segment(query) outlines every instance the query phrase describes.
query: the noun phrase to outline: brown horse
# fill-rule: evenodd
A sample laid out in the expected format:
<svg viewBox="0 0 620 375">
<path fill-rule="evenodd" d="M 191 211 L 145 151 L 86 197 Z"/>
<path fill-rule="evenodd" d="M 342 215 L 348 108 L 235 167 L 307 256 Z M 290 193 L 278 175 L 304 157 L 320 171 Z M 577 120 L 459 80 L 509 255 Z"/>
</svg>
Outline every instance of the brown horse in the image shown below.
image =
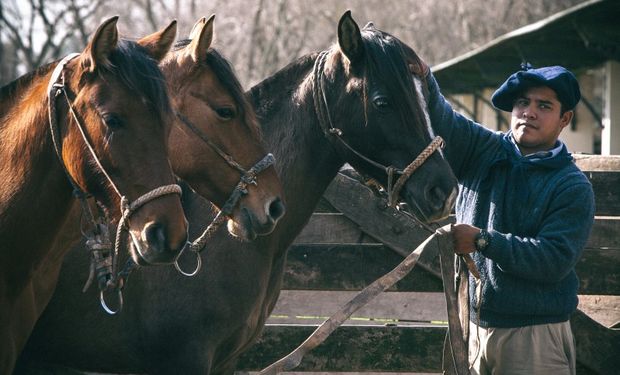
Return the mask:
<svg viewBox="0 0 620 375">
<path fill-rule="evenodd" d="M 171 125 L 172 113 L 161 73 L 156 63 L 169 49 L 176 33 L 176 23 L 138 43 L 119 40 L 116 26 L 117 16 L 101 24 L 82 53 L 42 67 L 3 87 L 0 92 L 0 296 L 0 373 L 10 373 L 15 360 L 27 338 L 37 314 L 34 300 L 39 292 L 33 284 L 33 276 L 46 272 L 47 262 L 60 256 L 50 250 L 72 206 L 72 194 L 93 196 L 109 217 L 124 223 L 133 240 L 132 257 L 142 263 L 170 263 L 177 257 L 187 239 L 187 228 L 179 197 L 180 190 L 169 164 L 166 144 Z"/>
<path fill-rule="evenodd" d="M 175 113 L 175 121 L 170 137 L 169 152 L 173 169 L 177 175 L 190 184 L 193 189 L 221 209 L 224 205 L 241 177 L 237 165 L 249 169 L 266 155 L 254 109 L 244 95 L 240 84 L 228 62 L 215 50 L 209 48 L 212 41 L 214 16 L 208 19 L 203 18 L 195 24 L 188 40 L 179 41 L 160 65 L 165 76 Z M 272 166 L 256 176 L 256 183 L 248 185 L 248 194 L 244 195 L 235 207 L 228 224 L 230 233 L 246 240 L 270 233 L 284 212 L 281 185 L 275 170 Z"/>
<path fill-rule="evenodd" d="M 56 295 L 41 318 L 22 356 L 23 363 L 44 362 L 93 371 L 124 373 L 177 374 L 229 374 L 233 372 L 236 360 L 257 338 L 279 295 L 288 247 L 309 219 L 319 199 L 344 162 L 352 163 L 359 170 L 387 184 L 388 172 L 380 164 L 403 168 L 431 142 L 430 127 L 423 115 L 423 101 L 413 85 L 401 41 L 369 25 L 361 32 L 347 11 L 338 24 L 338 44 L 323 53 L 303 57 L 253 88 L 249 94 L 260 118 L 265 138 L 276 155 L 287 199 L 287 212 L 273 233 L 250 243 L 239 243 L 221 231 L 213 238 L 208 251 L 202 254 L 206 269 L 191 280 L 183 278 L 171 270 L 150 268 L 138 274 L 126 289 L 130 301 L 123 314 L 102 321 L 98 306 L 87 298 L 80 298 L 80 283 L 71 276 L 84 267 L 74 252 L 68 255 Z M 436 151 L 410 178 L 401 194 L 420 216 L 430 221 L 444 217 L 450 211 L 456 188 L 456 181 L 445 161 Z M 210 221 L 203 212 L 209 205 L 198 196 L 184 196 L 184 206 L 190 222 L 190 232 Z M 341 131 L 342 140 L 336 139 L 336 131 L 324 131 L 330 124 Z M 154 287 L 163 280 L 172 287 L 163 289 Z"/>
</svg>

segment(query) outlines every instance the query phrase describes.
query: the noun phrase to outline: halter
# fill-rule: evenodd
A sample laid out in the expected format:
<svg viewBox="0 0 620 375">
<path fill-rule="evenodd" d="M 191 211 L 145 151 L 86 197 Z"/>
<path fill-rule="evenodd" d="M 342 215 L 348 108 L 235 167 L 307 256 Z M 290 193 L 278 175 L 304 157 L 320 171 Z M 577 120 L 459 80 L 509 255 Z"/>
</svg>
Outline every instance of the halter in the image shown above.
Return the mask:
<svg viewBox="0 0 620 375">
<path fill-rule="evenodd" d="M 384 171 L 387 175 L 387 183 L 388 203 L 391 207 L 395 207 L 397 203 L 400 191 L 406 182 L 414 172 L 418 168 L 436 151 L 444 146 L 444 140 L 439 136 L 435 137 L 427 147 L 403 170 L 391 165 L 387 166 L 364 155 L 355 149 L 344 140 L 343 136 L 344 132 L 340 129 L 334 126 L 330 115 L 324 88 L 323 71 L 326 59 L 330 51 L 323 51 L 318 56 L 313 68 L 313 78 L 312 82 L 315 111 L 322 130 L 326 137 L 331 141 L 334 137 L 350 151 L 360 159 L 374 167 Z M 400 175 L 395 184 L 391 184 L 395 173 Z"/>
<path fill-rule="evenodd" d="M 225 222 L 236 206 L 239 200 L 249 193 L 247 189 L 248 185 L 257 185 L 257 175 L 275 163 L 275 158 L 270 152 L 248 170 L 244 169 L 234 158 L 225 152 L 207 137 L 203 132 L 184 116 L 177 112 L 176 115 L 190 130 L 215 151 L 219 156 L 223 158 L 230 167 L 239 171 L 241 175 L 240 179 L 222 208 L 200 236 L 192 243 L 188 242 L 188 250 L 195 253 L 197 261 L 196 269 L 190 273 L 183 271 L 178 264 L 178 258 L 175 264 L 176 269 L 182 274 L 186 276 L 194 276 L 201 269 L 202 261 L 199 253 L 203 251 L 207 241 L 219 227 L 219 226 Z"/>
<path fill-rule="evenodd" d="M 100 298 L 103 307 L 109 314 L 114 314 L 121 310 L 113 311 L 106 306 L 103 294 L 104 290 L 111 288 L 118 288 L 120 305 L 122 309 L 122 296 L 120 289 L 122 282 L 119 276 L 117 261 L 123 231 L 128 231 L 127 223 L 130 216 L 141 207 L 147 203 L 162 196 L 172 194 L 181 194 L 181 187 L 176 184 L 165 185 L 154 189 L 139 197 L 134 202 L 130 202 L 128 198 L 122 194 L 101 163 L 92 145 L 88 139 L 82 125 L 75 112 L 67 93 L 65 82 L 64 67 L 80 54 L 74 53 L 63 58 L 55 68 L 51 76 L 48 86 L 49 122 L 52 140 L 56 154 L 71 185 L 75 196 L 80 200 L 83 210 L 91 221 L 93 228 L 92 232 L 87 235 L 87 245 L 92 252 L 91 263 L 91 274 L 85 288 L 89 286 L 92 279 L 94 269 L 103 270 L 109 270 L 105 279 L 99 278 Z M 122 215 L 117 226 L 116 239 L 113 254 L 108 232 L 108 224 L 106 219 L 96 219 L 91 210 L 86 200 L 90 195 L 81 189 L 69 172 L 62 158 L 62 146 L 60 142 L 60 132 L 56 117 L 56 99 L 62 95 L 66 101 L 70 112 L 82 137 L 82 138 L 99 170 L 106 178 L 109 184 L 120 198 L 120 208 Z M 144 258 L 137 247 L 138 254 Z M 106 254 L 111 254 L 111 258 Z"/>
</svg>

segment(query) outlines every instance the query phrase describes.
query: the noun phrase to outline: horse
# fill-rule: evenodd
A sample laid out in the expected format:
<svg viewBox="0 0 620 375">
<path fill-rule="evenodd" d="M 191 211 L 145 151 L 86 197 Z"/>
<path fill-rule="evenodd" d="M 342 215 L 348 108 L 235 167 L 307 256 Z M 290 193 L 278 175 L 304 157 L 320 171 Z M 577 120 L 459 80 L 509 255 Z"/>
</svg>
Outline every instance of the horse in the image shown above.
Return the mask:
<svg viewBox="0 0 620 375">
<path fill-rule="evenodd" d="M 220 209 L 225 206 L 241 177 L 253 166 L 262 161 L 267 153 L 265 149 L 254 109 L 244 95 L 241 85 L 228 62 L 216 49 L 211 48 L 215 16 L 201 18 L 193 27 L 189 38 L 178 42 L 159 65 L 166 80 L 176 118 L 169 139 L 169 149 L 171 165 L 176 174 L 200 195 L 213 203 Z M 256 236 L 270 234 L 285 211 L 282 188 L 274 167 L 269 164 L 267 168 L 256 175 L 251 183 L 247 184 L 246 191 L 231 211 L 228 229 L 231 234 L 244 240 L 254 240 Z"/>
<path fill-rule="evenodd" d="M 126 290 L 131 302 L 122 314 L 102 322 L 97 308 L 78 296 L 81 292 L 73 276 L 82 266 L 75 252 L 68 254 L 56 293 L 34 331 L 21 359 L 21 364 L 53 364 L 89 371 L 112 373 L 185 374 L 232 374 L 238 357 L 256 341 L 279 296 L 288 247 L 309 219 L 317 203 L 331 181 L 346 162 L 387 186 L 400 174 L 380 165 L 403 168 L 431 143 L 432 133 L 425 112 L 425 103 L 420 84 L 411 79 L 406 52 L 401 41 L 369 24 L 361 30 L 347 11 L 338 22 L 338 42 L 327 50 L 302 57 L 252 88 L 247 94 L 254 106 L 261 123 L 264 139 L 278 160 L 276 165 L 284 188 L 287 210 L 274 232 L 250 242 L 240 243 L 220 229 L 211 240 L 209 249 L 202 254 L 205 270 L 192 279 L 184 279 L 171 270 L 150 268 L 136 275 Z M 438 149 L 407 179 L 400 194 L 423 221 L 432 222 L 445 217 L 451 209 L 456 193 L 456 179 Z M 209 204 L 197 195 L 184 195 L 184 207 L 190 223 L 190 234 L 211 219 L 204 214 Z M 177 288 L 153 288 L 164 280 Z"/>
<path fill-rule="evenodd" d="M 39 68 L 17 79 L 0 90 L 0 190 L 0 333 L 0 373 L 10 373 L 38 313 L 34 301 L 39 290 L 33 283 L 33 275 L 45 273 L 47 263 L 60 255 L 53 252 L 50 245 L 58 235 L 72 206 L 72 198 L 91 196 L 97 201 L 105 217 L 117 220 L 120 233 L 128 232 L 131 238 L 131 255 L 135 261 L 144 264 L 171 263 L 178 255 L 187 240 L 187 224 L 179 197 L 181 189 L 177 184 L 168 160 L 166 144 L 171 127 L 171 110 L 168 96 L 157 62 L 170 48 L 176 34 L 176 23 L 138 43 L 119 39 L 116 24 L 119 17 L 112 17 L 100 25 L 83 51 Z"/>
<path fill-rule="evenodd" d="M 210 49 L 213 33 L 213 16 L 208 20 L 203 17 L 194 27 L 190 39 L 177 43 L 160 63 L 168 88 L 175 116 L 168 144 L 171 165 L 177 174 L 197 192 L 221 208 L 239 180 L 240 172 L 238 166 L 251 166 L 265 155 L 254 111 L 244 95 L 240 85 L 229 64 L 216 50 Z M 255 177 L 255 183 L 248 186 L 248 192 L 240 198 L 231 215 L 229 229 L 232 234 L 248 240 L 271 231 L 284 211 L 281 195 L 281 186 L 273 166 Z M 46 286 L 45 290 L 37 289 L 36 302 L 40 312 L 51 297 L 61 262 L 48 262 L 45 275 L 35 274 L 38 285 Z M 63 235 L 55 244 L 55 253 L 64 253 L 81 235 L 79 225 L 80 205 L 75 204 L 70 216 L 75 220 L 68 220 L 63 229 Z M 153 43 L 147 38 L 143 38 L 140 43 Z M 185 152 L 191 148 L 192 154 Z"/>
</svg>

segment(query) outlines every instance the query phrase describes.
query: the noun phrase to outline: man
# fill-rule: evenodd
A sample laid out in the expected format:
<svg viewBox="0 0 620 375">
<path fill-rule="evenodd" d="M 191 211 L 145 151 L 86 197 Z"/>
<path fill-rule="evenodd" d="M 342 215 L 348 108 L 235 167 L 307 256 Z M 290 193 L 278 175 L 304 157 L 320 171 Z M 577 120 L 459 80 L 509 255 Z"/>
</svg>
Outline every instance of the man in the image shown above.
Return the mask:
<svg viewBox="0 0 620 375">
<path fill-rule="evenodd" d="M 585 176 L 575 165 L 566 147 L 557 137 L 570 123 L 580 96 L 578 83 L 573 74 L 563 67 L 555 66 L 534 69 L 528 65 L 508 78 L 491 97 L 495 108 L 512 113 L 510 131 L 503 133 L 493 132 L 456 113 L 444 99 L 432 74 L 428 74 L 430 118 L 434 129 L 446 142 L 445 154 L 459 181 L 459 193 L 456 206 L 457 223 L 452 230 L 456 254 L 471 254 L 480 272 L 482 282 L 479 308 L 473 280 L 470 275 L 470 323 L 469 357 L 472 374 L 575 374 L 575 345 L 568 318 L 577 308 L 578 279 L 574 270 L 589 236 L 594 216 L 594 200 L 591 185 Z"/>
</svg>

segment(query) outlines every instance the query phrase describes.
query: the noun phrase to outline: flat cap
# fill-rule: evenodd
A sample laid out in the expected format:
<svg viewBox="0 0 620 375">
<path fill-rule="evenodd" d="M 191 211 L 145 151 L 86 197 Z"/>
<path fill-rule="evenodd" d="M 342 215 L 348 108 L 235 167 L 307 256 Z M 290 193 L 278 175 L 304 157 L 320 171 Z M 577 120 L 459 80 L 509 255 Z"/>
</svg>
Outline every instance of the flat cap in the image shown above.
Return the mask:
<svg viewBox="0 0 620 375">
<path fill-rule="evenodd" d="M 563 105 L 566 110 L 571 110 L 576 106 L 581 97 L 578 81 L 573 74 L 562 66 L 552 66 L 537 68 L 533 68 L 528 64 L 523 64 L 521 70 L 511 75 L 494 93 L 491 99 L 494 106 L 499 109 L 504 111 L 511 112 L 517 95 L 523 92 L 524 89 L 536 86 L 545 86 L 549 87 L 555 91 L 559 100 Z"/>
</svg>

